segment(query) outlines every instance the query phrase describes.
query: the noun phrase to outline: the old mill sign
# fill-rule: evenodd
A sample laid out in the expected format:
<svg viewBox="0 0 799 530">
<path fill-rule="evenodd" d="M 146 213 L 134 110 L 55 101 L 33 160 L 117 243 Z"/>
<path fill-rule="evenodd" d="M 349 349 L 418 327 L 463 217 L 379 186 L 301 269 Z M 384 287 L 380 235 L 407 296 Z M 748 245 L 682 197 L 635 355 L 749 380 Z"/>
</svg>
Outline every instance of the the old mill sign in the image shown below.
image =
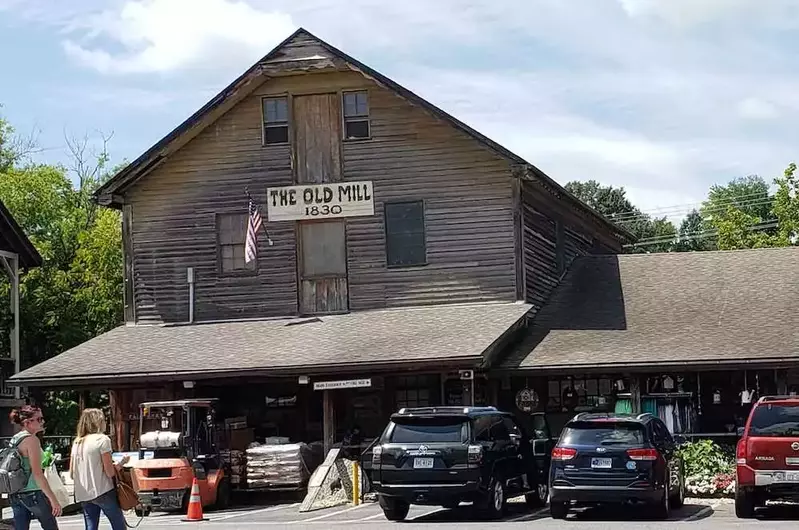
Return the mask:
<svg viewBox="0 0 799 530">
<path fill-rule="evenodd" d="M 373 187 L 371 181 L 361 181 L 359 182 L 341 182 L 325 184 L 278 187 L 267 189 L 268 222 L 278 221 L 306 220 L 374 215 Z"/>
</svg>

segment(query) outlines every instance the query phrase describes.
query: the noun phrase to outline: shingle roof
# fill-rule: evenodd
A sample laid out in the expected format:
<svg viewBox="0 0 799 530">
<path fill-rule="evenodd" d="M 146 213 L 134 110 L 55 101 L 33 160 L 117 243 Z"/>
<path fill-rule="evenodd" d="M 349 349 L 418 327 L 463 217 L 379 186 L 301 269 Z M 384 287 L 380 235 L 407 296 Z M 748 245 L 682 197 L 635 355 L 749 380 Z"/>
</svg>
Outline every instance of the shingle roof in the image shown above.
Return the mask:
<svg viewBox="0 0 799 530">
<path fill-rule="evenodd" d="M 795 325 L 799 310 L 799 247 L 737 251 L 579 257 L 550 299 L 536 316 L 523 341 L 501 364 L 502 369 L 541 369 L 635 365 L 766 362 L 775 362 L 785 359 L 799 360 L 799 328 Z"/>
<path fill-rule="evenodd" d="M 457 304 L 419 308 L 371 311 L 306 319 L 270 320 L 163 326 L 122 326 L 103 334 L 11 378 L 8 382 L 24 384 L 74 385 L 99 380 L 116 380 L 244 375 L 251 373 L 265 374 L 318 373 L 354 368 L 361 371 L 385 369 L 389 366 L 445 365 L 459 363 L 475 367 L 483 360 L 482 354 L 527 314 L 531 306 L 520 303 L 488 303 L 464 305 Z"/>
</svg>

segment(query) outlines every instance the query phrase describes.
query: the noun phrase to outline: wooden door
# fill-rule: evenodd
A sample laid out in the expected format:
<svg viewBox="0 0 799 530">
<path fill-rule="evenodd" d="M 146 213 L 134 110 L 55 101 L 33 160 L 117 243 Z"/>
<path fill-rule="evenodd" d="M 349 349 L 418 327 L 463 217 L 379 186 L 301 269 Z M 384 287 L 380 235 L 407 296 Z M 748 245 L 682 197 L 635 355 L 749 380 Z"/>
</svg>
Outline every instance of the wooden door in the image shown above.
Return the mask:
<svg viewBox="0 0 799 530">
<path fill-rule="evenodd" d="M 309 315 L 314 314 L 338 313 L 348 311 L 347 257 L 346 242 L 346 221 L 334 219 L 320 222 L 303 221 L 298 224 L 298 249 L 299 305 L 301 314 Z M 340 105 L 336 93 L 293 97 L 293 113 L 295 137 L 293 142 L 297 184 L 311 183 L 318 184 L 340 181 L 342 177 L 341 160 L 341 128 Z"/>
</svg>

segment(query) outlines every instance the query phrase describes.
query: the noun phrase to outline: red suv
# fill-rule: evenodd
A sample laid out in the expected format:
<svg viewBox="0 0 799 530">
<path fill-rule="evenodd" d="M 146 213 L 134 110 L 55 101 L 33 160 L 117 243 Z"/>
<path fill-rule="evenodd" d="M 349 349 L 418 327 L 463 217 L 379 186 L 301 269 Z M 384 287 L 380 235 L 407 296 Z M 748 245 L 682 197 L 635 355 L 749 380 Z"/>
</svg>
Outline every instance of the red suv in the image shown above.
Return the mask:
<svg viewBox="0 0 799 530">
<path fill-rule="evenodd" d="M 763 396 L 753 407 L 736 448 L 736 473 L 737 477 L 735 503 L 736 514 L 740 519 L 753 517 L 755 508 L 764 506 L 767 500 L 780 499 L 799 499 L 799 397 L 785 397 Z"/>
</svg>

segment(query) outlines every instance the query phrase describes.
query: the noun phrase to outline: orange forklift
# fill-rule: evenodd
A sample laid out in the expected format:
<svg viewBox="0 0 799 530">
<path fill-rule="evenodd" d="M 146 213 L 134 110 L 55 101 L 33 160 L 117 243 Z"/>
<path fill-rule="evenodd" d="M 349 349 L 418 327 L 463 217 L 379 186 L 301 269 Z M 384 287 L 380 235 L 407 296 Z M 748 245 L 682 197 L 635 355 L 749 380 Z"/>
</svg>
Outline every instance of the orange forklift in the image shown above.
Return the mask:
<svg viewBox="0 0 799 530">
<path fill-rule="evenodd" d="M 229 505 L 231 490 L 230 473 L 226 463 L 222 461 L 217 444 L 217 432 L 215 420 L 217 398 L 141 403 L 140 408 L 140 438 L 139 459 L 131 465 L 132 482 L 139 496 L 142 508 L 137 508 L 137 516 L 148 515 L 152 510 L 162 511 L 187 510 L 193 481 L 197 479 L 203 506 L 224 509 Z"/>
</svg>

